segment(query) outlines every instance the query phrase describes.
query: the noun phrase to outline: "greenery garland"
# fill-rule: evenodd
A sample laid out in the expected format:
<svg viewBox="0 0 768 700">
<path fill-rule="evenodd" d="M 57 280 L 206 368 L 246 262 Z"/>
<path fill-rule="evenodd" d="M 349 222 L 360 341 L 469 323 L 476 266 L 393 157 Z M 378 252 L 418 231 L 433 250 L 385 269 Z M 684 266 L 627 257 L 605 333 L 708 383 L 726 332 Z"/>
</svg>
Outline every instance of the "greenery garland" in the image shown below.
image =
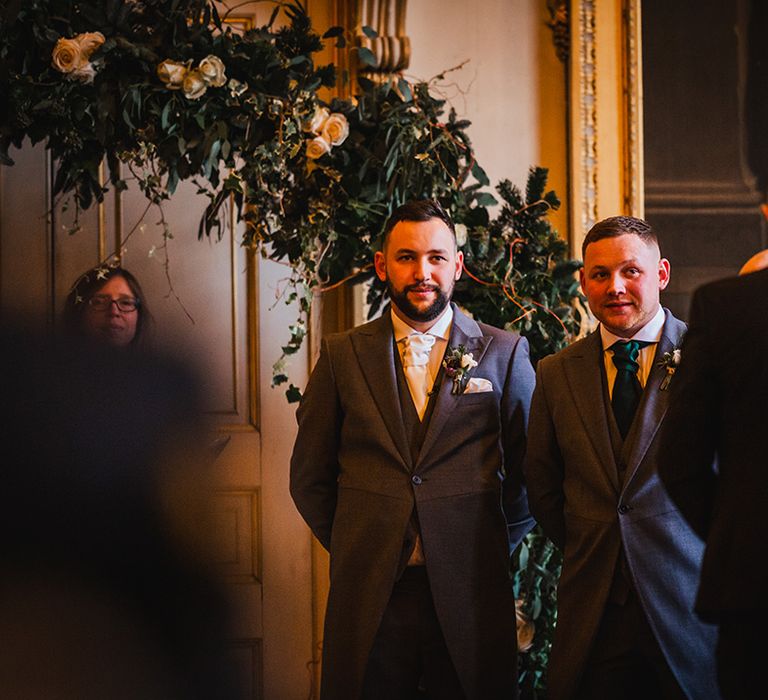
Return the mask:
<svg viewBox="0 0 768 700">
<path fill-rule="evenodd" d="M 298 301 L 300 315 L 274 369 L 274 384 L 289 383 L 284 360 L 301 348 L 314 293 L 348 283 L 370 282 L 368 297 L 372 314 L 385 302 L 385 289 L 372 274 L 371 257 L 386 219 L 394 208 L 409 199 L 435 197 L 454 215 L 466 266 L 454 298 L 479 320 L 520 332 L 529 339 L 533 361 L 562 347 L 579 329 L 578 288 L 573 275 L 579 264 L 567 258 L 567 247 L 548 223 L 548 213 L 560 205 L 554 192 L 546 191 L 546 169 L 532 168 L 524 193 L 505 180 L 491 194 L 488 177 L 476 161 L 467 130 L 469 126 L 434 93 L 433 85 L 394 78 L 383 85 L 360 79 L 354 98 L 323 103 L 316 92 L 335 83 L 334 66 L 315 67 L 314 55 L 323 46 L 299 0 L 280 1 L 265 26 L 239 30 L 207 0 L 30 0 L 0 3 L 0 91 L 8 97 L 0 105 L 0 162 L 11 165 L 10 147 L 44 140 L 56 164 L 55 196 L 73 198 L 78 211 L 102 200 L 107 187 L 98 179 L 101 161 L 109 163 L 109 183 L 119 191 L 134 179 L 151 203 L 161 207 L 182 180 L 193 179 L 209 200 L 200 222 L 200 236 L 221 235 L 222 205 L 232 199 L 245 226 L 244 243 L 290 266 L 292 287 L 285 301 Z M 560 555 L 537 528 L 515 554 L 515 588 L 525 617 L 537 626 L 531 648 L 520 656 L 523 697 L 533 697 L 544 688 L 543 678 L 555 616 L 555 591 Z M 335 26 L 324 37 L 344 44 L 344 30 Z M 298 387 L 288 385 L 288 400 L 299 398 Z M 357 49 L 361 61 L 374 60 L 367 49 Z M 288 23 L 277 23 L 280 9 Z"/>
<path fill-rule="evenodd" d="M 302 122 L 314 109 L 318 87 L 334 85 L 334 66 L 315 68 L 311 56 L 323 47 L 319 36 L 311 31 L 309 19 L 299 2 L 279 3 L 266 26 L 239 31 L 206 0 L 29 0 L 3 3 L 0 24 L 0 86 L 7 97 L 0 110 L 0 162 L 11 165 L 9 146 L 20 147 L 26 137 L 34 143 L 44 140 L 58 166 L 53 195 L 74 194 L 76 207 L 85 208 L 103 199 L 105 188 L 99 179 L 99 164 L 108 161 L 111 185 L 124 190 L 123 163 L 151 202 L 160 202 L 172 195 L 180 181 L 196 177 L 221 194 L 220 172 L 228 173 L 226 192 L 237 191 L 261 213 L 251 226 L 266 225 L 269 215 L 279 210 L 279 193 L 290 185 L 285 164 L 303 145 Z M 283 9 L 289 21 L 285 26 L 276 27 L 277 9 Z"/>
</svg>

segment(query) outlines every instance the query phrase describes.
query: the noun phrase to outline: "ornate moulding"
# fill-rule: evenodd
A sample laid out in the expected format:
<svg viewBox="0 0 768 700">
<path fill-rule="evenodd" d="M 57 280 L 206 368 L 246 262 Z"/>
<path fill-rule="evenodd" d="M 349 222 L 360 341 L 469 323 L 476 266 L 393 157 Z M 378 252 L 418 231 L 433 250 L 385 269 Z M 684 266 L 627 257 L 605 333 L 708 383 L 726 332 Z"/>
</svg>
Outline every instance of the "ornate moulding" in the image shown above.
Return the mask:
<svg viewBox="0 0 768 700">
<path fill-rule="evenodd" d="M 570 13 L 571 49 L 569 112 L 570 131 L 571 241 L 572 253 L 579 257 L 581 244 L 586 233 L 595 221 L 605 217 L 620 214 L 643 216 L 643 198 L 642 78 L 640 0 L 613 0 L 599 3 L 595 0 L 573 0 Z"/>
</svg>

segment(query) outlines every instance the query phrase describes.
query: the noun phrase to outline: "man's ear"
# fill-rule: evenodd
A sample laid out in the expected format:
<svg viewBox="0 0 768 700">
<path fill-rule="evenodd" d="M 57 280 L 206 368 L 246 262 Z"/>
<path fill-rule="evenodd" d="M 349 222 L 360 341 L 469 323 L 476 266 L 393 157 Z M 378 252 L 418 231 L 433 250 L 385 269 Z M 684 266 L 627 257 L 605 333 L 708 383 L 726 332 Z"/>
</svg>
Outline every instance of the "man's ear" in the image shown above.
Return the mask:
<svg viewBox="0 0 768 700">
<path fill-rule="evenodd" d="M 583 267 L 581 267 L 579 271 L 579 276 L 580 284 L 582 292 L 586 293 L 585 290 L 585 272 Z"/>
<path fill-rule="evenodd" d="M 463 264 L 464 256 L 462 251 L 457 251 L 456 256 L 456 267 L 454 279 L 457 281 L 459 280 L 462 274 L 463 270 Z"/>
<path fill-rule="evenodd" d="M 659 289 L 662 290 L 666 288 L 670 280 L 671 267 L 669 261 L 665 258 L 661 258 L 659 262 Z"/>
<path fill-rule="evenodd" d="M 386 281 L 386 261 L 384 253 L 381 251 L 376 251 L 374 255 L 374 265 L 376 273 L 378 277 L 382 282 Z"/>
</svg>

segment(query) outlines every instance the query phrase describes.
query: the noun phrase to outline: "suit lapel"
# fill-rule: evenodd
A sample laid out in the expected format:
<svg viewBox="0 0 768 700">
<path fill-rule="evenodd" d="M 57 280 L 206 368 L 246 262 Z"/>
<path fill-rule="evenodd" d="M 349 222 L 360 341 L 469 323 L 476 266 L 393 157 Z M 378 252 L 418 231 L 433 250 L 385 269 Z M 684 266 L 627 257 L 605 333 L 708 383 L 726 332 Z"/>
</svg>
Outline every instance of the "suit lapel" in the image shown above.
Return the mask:
<svg viewBox="0 0 768 700">
<path fill-rule="evenodd" d="M 385 313 L 380 319 L 364 326 L 350 336 L 362 372 L 368 385 L 370 392 L 391 437 L 407 469 L 411 467 L 411 456 L 402 415 L 394 361 L 400 361 L 394 356 L 392 323 L 389 314 Z"/>
<path fill-rule="evenodd" d="M 451 413 L 456 407 L 461 397 L 451 393 L 453 383 L 448 376 L 443 376 L 433 411 L 416 464 L 416 466 L 424 459 L 442 430 Z M 480 364 L 492 338 L 483 335 L 481 329 L 475 321 L 461 313 L 454 305 L 454 315 L 451 333 L 448 344 L 448 348 L 454 348 L 462 344 L 468 353 L 472 353 L 474 359 Z"/>
<path fill-rule="evenodd" d="M 624 454 L 627 455 L 627 472 L 625 480 L 625 488 L 631 481 L 644 458 L 660 426 L 668 407 L 669 391 L 659 389 L 667 373 L 665 367 L 658 365 L 664 354 L 679 346 L 686 329 L 686 325 L 674 317 L 665 309 L 666 318 L 662 334 L 657 347 L 652 366 L 633 426 L 627 437 Z"/>
<path fill-rule="evenodd" d="M 564 370 L 570 390 L 586 432 L 594 448 L 601 466 L 617 494 L 619 487 L 617 467 L 609 431 L 603 387 L 603 362 L 601 337 L 599 331 L 595 331 L 581 344 L 582 352 L 570 354 L 564 361 Z"/>
</svg>

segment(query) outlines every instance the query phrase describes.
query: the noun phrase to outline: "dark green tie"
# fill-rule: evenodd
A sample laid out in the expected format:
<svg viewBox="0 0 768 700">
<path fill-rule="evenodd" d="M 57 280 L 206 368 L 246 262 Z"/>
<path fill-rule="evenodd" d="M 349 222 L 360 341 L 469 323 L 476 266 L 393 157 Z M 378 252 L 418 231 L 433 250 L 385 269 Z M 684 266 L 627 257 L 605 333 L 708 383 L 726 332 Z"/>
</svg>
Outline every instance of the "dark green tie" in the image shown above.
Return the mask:
<svg viewBox="0 0 768 700">
<path fill-rule="evenodd" d="M 619 341 L 609 348 L 613 351 L 612 360 L 617 369 L 617 373 L 614 384 L 611 402 L 615 418 L 622 437 L 626 439 L 642 394 L 642 387 L 637 376 L 639 365 L 636 361 L 641 347 L 648 346 L 649 342 L 633 341 Z"/>
</svg>

